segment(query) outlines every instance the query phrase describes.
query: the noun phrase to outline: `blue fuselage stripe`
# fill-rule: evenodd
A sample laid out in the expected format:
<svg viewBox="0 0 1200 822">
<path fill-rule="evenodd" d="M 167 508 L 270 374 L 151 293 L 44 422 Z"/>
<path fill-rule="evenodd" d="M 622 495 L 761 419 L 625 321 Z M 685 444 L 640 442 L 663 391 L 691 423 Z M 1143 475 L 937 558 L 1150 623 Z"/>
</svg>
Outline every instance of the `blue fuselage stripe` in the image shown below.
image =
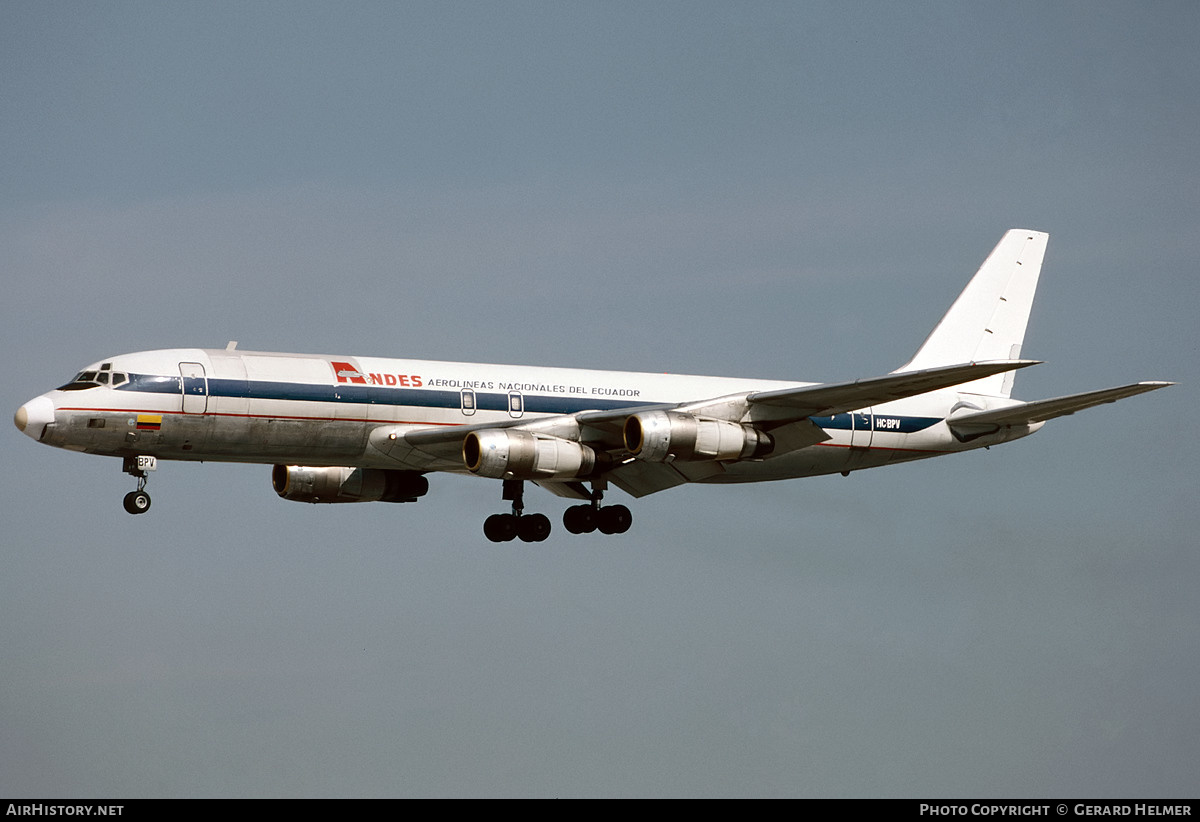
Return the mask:
<svg viewBox="0 0 1200 822">
<path fill-rule="evenodd" d="M 459 410 L 462 406 L 462 392 L 420 388 L 399 388 L 349 384 L 322 385 L 305 383 L 208 378 L 208 396 L 247 399 L 420 407 Z M 625 400 L 522 394 L 523 413 L 571 414 L 586 410 L 612 410 L 641 406 L 647 403 Z M 120 386 L 116 390 L 158 394 L 181 394 L 181 378 L 131 374 L 128 382 Z M 510 411 L 510 398 L 508 393 L 474 391 L 474 408 L 486 411 Z M 189 394 L 203 394 L 203 386 L 196 392 L 196 384 L 204 381 L 197 378 L 186 378 Z"/>
<path fill-rule="evenodd" d="M 459 410 L 462 406 L 462 392 L 435 389 L 387 387 L 351 384 L 328 385 L 290 382 L 207 378 L 207 396 L 245 399 L 397 406 Z M 825 430 L 871 430 L 898 433 L 920 432 L 942 420 L 936 417 L 844 413 L 831 416 L 809 418 L 813 423 Z M 614 410 L 646 405 L 646 401 L 637 401 L 528 394 L 521 394 L 522 412 L 532 414 L 572 414 L 587 410 Z M 128 382 L 117 387 L 118 391 L 180 395 L 185 385 L 190 395 L 204 395 L 203 378 L 191 378 L 130 374 Z M 484 392 L 472 391 L 475 409 L 486 411 L 510 411 L 510 394 L 497 392 Z"/>
<path fill-rule="evenodd" d="M 852 430 L 863 431 L 870 430 L 897 433 L 914 433 L 924 430 L 941 421 L 940 417 L 920 417 L 914 416 L 863 414 L 859 413 L 844 413 L 838 415 L 822 417 L 809 417 L 813 423 L 825 430 Z"/>
</svg>

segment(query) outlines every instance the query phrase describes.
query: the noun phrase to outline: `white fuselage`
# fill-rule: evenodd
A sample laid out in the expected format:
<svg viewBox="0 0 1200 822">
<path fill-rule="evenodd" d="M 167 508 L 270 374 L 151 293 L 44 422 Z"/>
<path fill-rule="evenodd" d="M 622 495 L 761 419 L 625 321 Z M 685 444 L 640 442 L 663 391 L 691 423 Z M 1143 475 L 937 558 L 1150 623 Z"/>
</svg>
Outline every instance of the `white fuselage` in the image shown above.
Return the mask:
<svg viewBox="0 0 1200 822">
<path fill-rule="evenodd" d="M 461 459 L 424 460 L 407 465 L 371 446 L 371 433 L 381 428 L 519 424 L 539 418 L 591 410 L 610 411 L 800 386 L 804 383 L 746 379 L 344 356 L 320 356 L 213 349 L 172 349 L 120 355 L 88 367 L 82 375 L 94 375 L 90 385 L 76 382 L 42 395 L 18 411 L 18 427 L 42 443 L 82 452 L 121 457 L 146 455 L 161 459 L 394 468 L 466 472 Z M 1024 436 L 1039 427 L 1009 428 L 964 443 L 954 437 L 944 420 L 957 407 L 987 408 L 989 402 L 1007 402 L 949 389 L 813 421 L 831 436 L 827 441 L 770 459 L 736 461 L 703 482 L 740 482 L 781 479 L 847 471 L 977 448 Z"/>
</svg>

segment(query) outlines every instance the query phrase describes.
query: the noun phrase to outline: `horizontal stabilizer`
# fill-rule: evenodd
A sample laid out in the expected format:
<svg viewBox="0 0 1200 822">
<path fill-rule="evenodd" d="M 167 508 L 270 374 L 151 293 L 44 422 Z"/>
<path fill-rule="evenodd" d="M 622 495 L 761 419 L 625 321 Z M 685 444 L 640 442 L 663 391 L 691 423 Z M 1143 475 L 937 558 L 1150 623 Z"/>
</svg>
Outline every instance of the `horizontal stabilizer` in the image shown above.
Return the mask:
<svg viewBox="0 0 1200 822">
<path fill-rule="evenodd" d="M 1175 384 L 1163 381 L 1145 381 L 1128 385 L 1027 403 L 1000 409 L 970 413 L 947 420 L 950 427 L 956 430 L 977 429 L 982 426 L 1008 426 L 1025 425 L 1042 422 L 1102 404 L 1108 403 Z"/>
<path fill-rule="evenodd" d="M 796 412 L 797 417 L 834 415 L 958 385 L 994 375 L 1038 364 L 1036 360 L 999 360 L 937 367 L 836 384 L 824 384 L 788 389 L 752 393 L 746 398 L 750 403 L 790 409 Z"/>
</svg>

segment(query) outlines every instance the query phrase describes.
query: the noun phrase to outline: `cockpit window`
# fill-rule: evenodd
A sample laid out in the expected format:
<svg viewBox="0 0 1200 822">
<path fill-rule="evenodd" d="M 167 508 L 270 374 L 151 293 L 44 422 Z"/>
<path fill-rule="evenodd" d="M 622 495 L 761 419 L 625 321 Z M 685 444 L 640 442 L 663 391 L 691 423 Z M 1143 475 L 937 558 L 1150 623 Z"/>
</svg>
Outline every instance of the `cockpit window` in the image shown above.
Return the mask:
<svg viewBox="0 0 1200 822">
<path fill-rule="evenodd" d="M 107 363 L 102 366 L 100 371 L 84 371 L 79 373 L 68 383 L 57 389 L 64 391 L 71 391 L 84 390 L 110 384 L 116 386 L 129 381 L 125 373 L 111 371 L 111 364 Z"/>
<path fill-rule="evenodd" d="M 59 387 L 58 390 L 67 391 L 83 390 L 98 387 L 99 384 L 91 380 L 87 380 L 83 379 L 87 372 L 83 372 L 75 377 L 72 381 Z"/>
</svg>

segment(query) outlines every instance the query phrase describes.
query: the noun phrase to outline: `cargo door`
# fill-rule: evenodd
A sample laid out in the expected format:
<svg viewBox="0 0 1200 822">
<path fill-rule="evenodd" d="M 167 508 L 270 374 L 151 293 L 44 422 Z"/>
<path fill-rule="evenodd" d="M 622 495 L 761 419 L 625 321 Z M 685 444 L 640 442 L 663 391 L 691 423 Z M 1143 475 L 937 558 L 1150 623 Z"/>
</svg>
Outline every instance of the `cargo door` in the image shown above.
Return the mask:
<svg viewBox="0 0 1200 822">
<path fill-rule="evenodd" d="M 852 425 L 851 448 L 869 448 L 872 442 L 874 425 L 874 417 L 872 407 L 851 413 Z"/>
</svg>

